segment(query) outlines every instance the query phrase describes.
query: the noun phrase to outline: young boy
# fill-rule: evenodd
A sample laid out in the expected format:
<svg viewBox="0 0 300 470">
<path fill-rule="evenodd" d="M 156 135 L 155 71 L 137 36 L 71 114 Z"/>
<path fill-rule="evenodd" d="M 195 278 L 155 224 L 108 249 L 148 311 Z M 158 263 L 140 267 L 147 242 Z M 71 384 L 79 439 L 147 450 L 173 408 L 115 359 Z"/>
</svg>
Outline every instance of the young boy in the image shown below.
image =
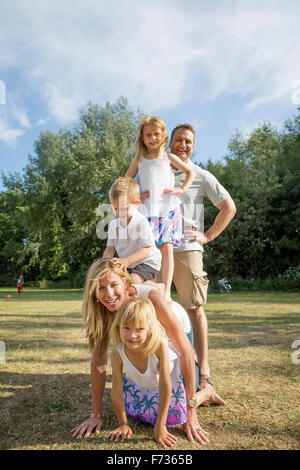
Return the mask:
<svg viewBox="0 0 300 470">
<path fill-rule="evenodd" d="M 20 299 L 22 296 L 23 291 L 24 279 L 23 274 L 21 273 L 17 281 L 17 285 L 19 296 Z"/>
<path fill-rule="evenodd" d="M 161 264 L 161 253 L 156 247 L 150 225 L 147 219 L 137 210 L 140 203 L 140 193 L 138 184 L 132 179 L 127 177 L 119 177 L 113 184 L 110 189 L 109 194 L 110 201 L 116 217 L 109 225 L 107 245 L 102 257 L 112 258 L 112 262 L 120 264 L 125 267 L 135 283 L 140 283 L 153 280 L 160 270 Z M 116 250 L 119 258 L 113 258 Z M 147 282 L 149 285 L 153 282 Z"/>
</svg>

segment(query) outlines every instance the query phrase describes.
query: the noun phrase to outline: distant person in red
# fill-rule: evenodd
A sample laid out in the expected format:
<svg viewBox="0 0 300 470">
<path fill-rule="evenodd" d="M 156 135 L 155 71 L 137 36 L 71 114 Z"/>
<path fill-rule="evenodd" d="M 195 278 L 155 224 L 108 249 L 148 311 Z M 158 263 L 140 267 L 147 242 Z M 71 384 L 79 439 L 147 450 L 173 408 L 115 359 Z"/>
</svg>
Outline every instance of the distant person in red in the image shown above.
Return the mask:
<svg viewBox="0 0 300 470">
<path fill-rule="evenodd" d="M 22 273 L 21 273 L 17 281 L 17 287 L 19 295 L 19 298 L 21 298 L 23 292 L 24 278 Z"/>
</svg>

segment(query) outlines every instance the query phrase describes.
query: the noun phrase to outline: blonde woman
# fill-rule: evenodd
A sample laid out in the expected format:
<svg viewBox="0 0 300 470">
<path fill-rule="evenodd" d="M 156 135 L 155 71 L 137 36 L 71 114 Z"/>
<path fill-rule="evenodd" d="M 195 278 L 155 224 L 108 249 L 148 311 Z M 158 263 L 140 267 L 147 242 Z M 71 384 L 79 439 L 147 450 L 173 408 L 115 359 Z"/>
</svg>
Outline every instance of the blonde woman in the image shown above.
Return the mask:
<svg viewBox="0 0 300 470">
<path fill-rule="evenodd" d="M 72 430 L 73 436 L 79 438 L 83 437 L 88 438 L 93 431 L 99 433 L 103 424 L 102 416 L 103 404 L 103 399 L 106 377 L 107 352 L 111 327 L 118 311 L 124 303 L 136 295 L 148 298 L 153 304 L 157 318 L 164 328 L 169 339 L 173 344 L 180 355 L 182 374 L 187 402 L 187 420 L 183 427 L 189 440 L 196 440 L 204 445 L 209 441 L 206 434 L 199 425 L 195 407 L 195 373 L 194 352 L 183 328 L 177 319 L 180 315 L 182 308 L 179 304 L 173 302 L 171 307 L 159 292 L 152 287 L 144 284 L 138 284 L 132 285 L 130 277 L 122 270 L 121 265 L 115 265 L 108 259 L 98 259 L 91 266 L 86 277 L 83 308 L 86 327 L 86 332 L 92 354 L 91 367 L 92 412 L 90 417 Z M 210 393 L 202 390 L 203 396 L 196 400 L 200 403 L 206 401 L 214 401 L 215 397 Z"/>
</svg>

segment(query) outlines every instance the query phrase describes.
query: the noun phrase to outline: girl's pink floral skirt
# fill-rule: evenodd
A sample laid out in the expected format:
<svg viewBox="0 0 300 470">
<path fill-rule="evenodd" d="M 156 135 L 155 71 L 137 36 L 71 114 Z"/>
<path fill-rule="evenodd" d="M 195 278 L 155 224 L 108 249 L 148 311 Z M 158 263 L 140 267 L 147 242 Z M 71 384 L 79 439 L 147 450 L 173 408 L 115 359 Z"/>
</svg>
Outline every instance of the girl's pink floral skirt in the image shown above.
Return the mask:
<svg viewBox="0 0 300 470">
<path fill-rule="evenodd" d="M 165 243 L 170 243 L 174 245 L 178 246 L 182 244 L 182 214 L 179 207 L 171 211 L 164 217 L 148 217 L 149 222 L 153 233 L 155 242 L 158 247 Z"/>
<path fill-rule="evenodd" d="M 133 418 L 142 421 L 147 422 L 154 426 L 158 415 L 159 403 L 159 393 L 157 387 L 151 388 L 144 388 L 137 385 L 125 375 L 123 381 L 123 390 L 126 414 Z M 176 384 L 172 384 L 172 393 L 168 413 L 166 425 L 169 426 L 177 426 L 186 422 L 186 396 L 182 377 L 180 376 Z"/>
</svg>

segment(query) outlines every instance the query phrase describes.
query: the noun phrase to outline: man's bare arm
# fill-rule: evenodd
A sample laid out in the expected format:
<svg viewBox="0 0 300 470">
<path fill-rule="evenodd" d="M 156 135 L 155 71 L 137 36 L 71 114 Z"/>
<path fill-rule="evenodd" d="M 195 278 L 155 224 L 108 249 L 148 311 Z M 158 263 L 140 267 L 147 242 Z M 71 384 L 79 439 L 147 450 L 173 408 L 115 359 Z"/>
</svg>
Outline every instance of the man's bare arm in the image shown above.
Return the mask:
<svg viewBox="0 0 300 470">
<path fill-rule="evenodd" d="M 234 217 L 236 213 L 236 207 L 233 199 L 229 196 L 226 200 L 215 206 L 220 210 L 216 217 L 213 225 L 204 233 L 197 230 L 191 228 L 187 228 L 184 233 L 185 236 L 190 239 L 189 242 L 197 241 L 202 244 L 206 244 L 210 242 L 216 238 L 223 232 L 230 222 Z"/>
</svg>

